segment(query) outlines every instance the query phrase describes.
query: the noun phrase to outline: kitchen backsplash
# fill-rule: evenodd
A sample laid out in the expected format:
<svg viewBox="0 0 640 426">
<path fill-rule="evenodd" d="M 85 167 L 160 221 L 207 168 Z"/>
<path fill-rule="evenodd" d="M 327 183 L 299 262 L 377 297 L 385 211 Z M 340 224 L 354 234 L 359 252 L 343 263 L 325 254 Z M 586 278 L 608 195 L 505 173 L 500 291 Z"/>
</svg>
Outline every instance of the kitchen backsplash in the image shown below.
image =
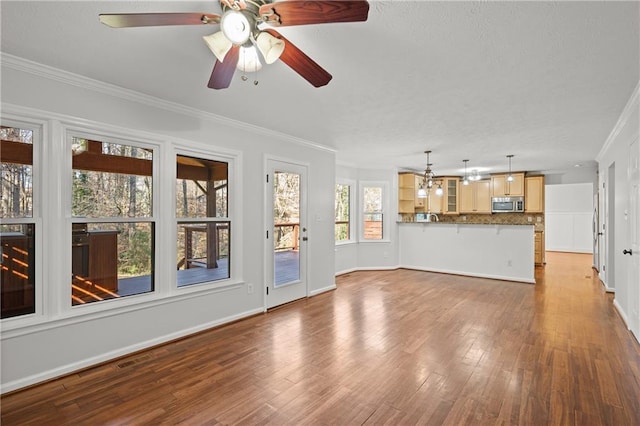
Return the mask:
<svg viewBox="0 0 640 426">
<path fill-rule="evenodd" d="M 438 218 L 440 223 L 456 223 L 479 224 L 500 224 L 523 225 L 535 225 L 535 230 L 540 231 L 544 231 L 544 214 L 510 213 L 496 213 L 492 214 L 471 214 L 449 215 L 438 214 Z M 411 214 L 401 214 L 401 222 L 415 222 L 415 215 Z"/>
</svg>

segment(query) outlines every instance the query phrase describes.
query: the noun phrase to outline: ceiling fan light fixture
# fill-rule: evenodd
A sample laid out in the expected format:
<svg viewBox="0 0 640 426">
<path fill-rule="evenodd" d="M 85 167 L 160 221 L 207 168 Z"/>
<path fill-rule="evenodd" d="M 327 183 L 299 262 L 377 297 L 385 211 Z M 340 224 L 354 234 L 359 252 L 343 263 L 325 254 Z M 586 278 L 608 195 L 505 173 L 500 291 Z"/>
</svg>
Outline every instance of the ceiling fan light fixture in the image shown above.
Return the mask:
<svg viewBox="0 0 640 426">
<path fill-rule="evenodd" d="M 260 51 L 265 60 L 266 64 L 271 64 L 279 59 L 285 48 L 285 43 L 280 39 L 266 32 L 260 32 L 256 38 L 256 46 Z"/>
<path fill-rule="evenodd" d="M 218 61 L 223 62 L 224 58 L 231 48 L 233 44 L 225 36 L 221 30 L 215 33 L 208 36 L 203 36 L 203 39 L 209 48 L 214 54 L 218 60 Z"/>
<path fill-rule="evenodd" d="M 237 69 L 246 73 L 256 72 L 262 68 L 262 64 L 260 60 L 255 46 L 244 47 L 244 46 L 240 48 L 239 57 L 237 65 Z"/>
<path fill-rule="evenodd" d="M 248 41 L 251 33 L 251 27 L 248 19 L 242 12 L 231 10 L 226 12 L 222 17 L 220 25 L 222 31 L 226 38 L 232 43 L 236 45 L 242 45 Z"/>
</svg>

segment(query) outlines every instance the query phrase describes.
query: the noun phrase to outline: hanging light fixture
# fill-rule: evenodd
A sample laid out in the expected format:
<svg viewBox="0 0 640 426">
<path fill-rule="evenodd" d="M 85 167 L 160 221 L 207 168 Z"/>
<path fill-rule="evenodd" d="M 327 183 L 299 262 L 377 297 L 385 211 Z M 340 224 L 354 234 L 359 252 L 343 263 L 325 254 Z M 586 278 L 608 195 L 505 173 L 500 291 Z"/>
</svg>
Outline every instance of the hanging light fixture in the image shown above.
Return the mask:
<svg viewBox="0 0 640 426">
<path fill-rule="evenodd" d="M 430 191 L 434 184 L 437 184 L 438 186 L 435 191 L 436 195 L 440 196 L 443 194 L 443 190 L 441 186 L 441 182 L 435 179 L 435 174 L 431 168 L 432 164 L 430 161 L 430 153 L 433 152 L 429 150 L 424 152 L 427 156 L 427 160 L 426 167 L 425 171 L 423 175 L 423 180 L 418 191 L 418 198 L 426 198 L 428 195 L 428 191 Z"/>
<path fill-rule="evenodd" d="M 512 175 L 511 162 L 513 156 L 514 158 L 514 155 L 512 154 L 505 156 L 508 158 L 509 168 L 509 174 L 507 178 L 508 183 L 509 182 L 513 182 L 514 179 Z"/>
<path fill-rule="evenodd" d="M 467 173 L 467 164 L 469 160 L 467 159 L 462 161 L 464 162 L 464 176 L 462 184 L 466 186 L 469 185 L 469 179 Z"/>
<path fill-rule="evenodd" d="M 427 197 L 427 193 L 424 187 L 424 185 L 425 184 L 421 183 L 417 192 L 417 197 L 420 198 L 425 198 Z"/>
</svg>

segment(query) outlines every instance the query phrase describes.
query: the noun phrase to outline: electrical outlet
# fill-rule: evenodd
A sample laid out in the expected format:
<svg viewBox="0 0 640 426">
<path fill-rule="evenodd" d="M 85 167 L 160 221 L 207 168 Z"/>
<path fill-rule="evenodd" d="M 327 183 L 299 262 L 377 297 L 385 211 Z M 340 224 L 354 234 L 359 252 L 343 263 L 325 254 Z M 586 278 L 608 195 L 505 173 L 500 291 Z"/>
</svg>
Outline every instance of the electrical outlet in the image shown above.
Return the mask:
<svg viewBox="0 0 640 426">
<path fill-rule="evenodd" d="M 533 219 L 530 215 L 529 217 L 528 215 L 527 220 L 529 223 L 533 221 Z"/>
<path fill-rule="evenodd" d="M 248 283 L 247 286 L 247 290 L 248 294 L 253 294 L 254 290 L 254 287 L 252 283 Z"/>
</svg>

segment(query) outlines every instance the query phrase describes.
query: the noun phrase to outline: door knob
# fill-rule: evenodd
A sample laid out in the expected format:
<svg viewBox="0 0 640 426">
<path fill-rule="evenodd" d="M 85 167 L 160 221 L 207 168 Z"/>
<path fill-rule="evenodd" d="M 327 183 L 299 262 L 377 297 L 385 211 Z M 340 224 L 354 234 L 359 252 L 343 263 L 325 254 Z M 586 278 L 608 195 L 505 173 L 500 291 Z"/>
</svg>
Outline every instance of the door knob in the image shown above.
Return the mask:
<svg viewBox="0 0 640 426">
<path fill-rule="evenodd" d="M 632 254 L 632 249 L 626 250 L 625 248 L 623 251 L 623 254 L 627 254 L 632 255 L 633 253 Z"/>
</svg>

